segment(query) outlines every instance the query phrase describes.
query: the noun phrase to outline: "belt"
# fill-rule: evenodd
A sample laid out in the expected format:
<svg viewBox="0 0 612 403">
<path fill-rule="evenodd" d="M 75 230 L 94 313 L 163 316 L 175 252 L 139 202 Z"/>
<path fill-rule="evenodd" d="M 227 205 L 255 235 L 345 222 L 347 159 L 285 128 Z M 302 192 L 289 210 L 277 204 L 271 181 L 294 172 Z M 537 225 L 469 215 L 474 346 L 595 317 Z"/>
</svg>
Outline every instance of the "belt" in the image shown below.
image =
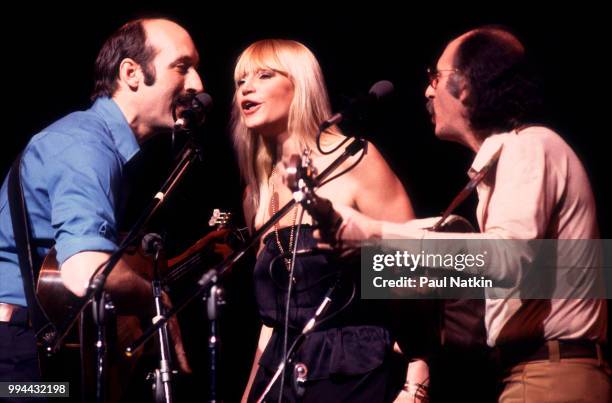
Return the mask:
<svg viewBox="0 0 612 403">
<path fill-rule="evenodd" d="M 8 323 L 24 325 L 28 323 L 28 312 L 27 308 L 18 305 L 0 302 L 0 322 L 4 322 Z"/>
<path fill-rule="evenodd" d="M 576 358 L 586 358 L 603 359 L 602 345 L 598 343 L 588 340 L 549 340 L 549 341 L 537 343 L 511 343 L 496 347 L 495 350 L 499 364 L 505 368 L 526 362 L 542 360 L 557 361 L 561 359 Z"/>
</svg>

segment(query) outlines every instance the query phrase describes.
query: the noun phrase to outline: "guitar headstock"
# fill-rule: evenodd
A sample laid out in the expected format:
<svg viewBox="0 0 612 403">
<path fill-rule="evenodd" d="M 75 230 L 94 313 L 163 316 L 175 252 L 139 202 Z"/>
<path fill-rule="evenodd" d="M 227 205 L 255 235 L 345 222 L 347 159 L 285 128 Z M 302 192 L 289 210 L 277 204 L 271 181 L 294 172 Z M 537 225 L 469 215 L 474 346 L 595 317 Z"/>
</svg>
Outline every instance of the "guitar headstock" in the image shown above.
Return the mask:
<svg viewBox="0 0 612 403">
<path fill-rule="evenodd" d="M 314 181 L 317 171 L 313 163 L 311 156 L 311 150 L 305 149 L 302 155 L 294 154 L 290 157 L 289 161 L 286 166 L 286 171 L 285 180 L 288 187 L 294 194 L 298 192 L 306 193 L 310 193 L 314 186 Z"/>
<path fill-rule="evenodd" d="M 244 244 L 249 237 L 248 228 L 238 228 L 235 224 L 232 219 L 233 216 L 231 212 L 225 212 L 219 209 L 214 209 L 208 223 L 210 227 L 215 227 L 215 231 L 226 230 L 227 236 L 227 242 L 234 247 L 238 244 Z"/>
<path fill-rule="evenodd" d="M 295 202 L 300 203 L 305 210 L 309 213 L 313 220 L 313 224 L 318 227 L 321 233 L 321 238 L 327 243 L 333 246 L 336 242 L 336 234 L 342 222 L 341 216 L 335 211 L 331 202 L 327 199 L 318 196 L 315 191 L 317 181 L 316 177 L 317 173 L 310 156 L 310 150 L 305 150 L 302 157 L 296 154 L 292 155 L 286 169 L 286 181 L 287 185 L 292 191 Z"/>
<path fill-rule="evenodd" d="M 208 223 L 210 227 L 216 227 L 217 230 L 227 228 L 230 226 L 232 214 L 231 212 L 224 212 L 219 209 L 214 209 Z"/>
</svg>

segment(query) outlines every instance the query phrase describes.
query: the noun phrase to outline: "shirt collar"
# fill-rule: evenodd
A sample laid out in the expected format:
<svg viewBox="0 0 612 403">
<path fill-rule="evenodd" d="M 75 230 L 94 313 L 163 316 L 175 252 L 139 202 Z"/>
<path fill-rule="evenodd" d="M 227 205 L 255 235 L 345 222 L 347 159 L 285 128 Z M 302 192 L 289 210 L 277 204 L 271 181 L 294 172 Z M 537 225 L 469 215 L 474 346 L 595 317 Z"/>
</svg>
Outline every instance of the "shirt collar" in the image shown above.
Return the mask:
<svg viewBox="0 0 612 403">
<path fill-rule="evenodd" d="M 92 111 L 102 117 L 109 129 L 113 141 L 116 146 L 119 153 L 126 162 L 130 160 L 140 149 L 138 142 L 123 113 L 115 101 L 107 97 L 101 97 L 96 100 L 91 108 Z"/>
<path fill-rule="evenodd" d="M 470 178 L 472 178 L 486 166 L 489 162 L 502 147 L 509 138 L 517 134 L 514 130 L 511 132 L 499 133 L 491 135 L 484 140 L 472 163 L 472 164 L 467 173 Z"/>
</svg>

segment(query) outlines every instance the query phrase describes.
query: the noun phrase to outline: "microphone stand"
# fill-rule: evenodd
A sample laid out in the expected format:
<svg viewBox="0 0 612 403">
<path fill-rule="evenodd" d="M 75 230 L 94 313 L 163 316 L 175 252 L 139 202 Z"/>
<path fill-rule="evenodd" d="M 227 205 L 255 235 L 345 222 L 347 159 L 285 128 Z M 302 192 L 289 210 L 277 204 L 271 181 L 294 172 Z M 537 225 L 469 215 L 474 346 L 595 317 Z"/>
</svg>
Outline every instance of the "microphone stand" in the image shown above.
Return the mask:
<svg viewBox="0 0 612 403">
<path fill-rule="evenodd" d="M 219 339 L 218 330 L 218 321 L 220 312 L 218 308 L 223 303 L 222 296 L 222 288 L 217 285 L 210 286 L 210 289 L 207 298 L 207 314 L 209 321 L 208 360 L 209 358 L 209 402 L 217 402 L 217 380 Z"/>
<path fill-rule="evenodd" d="M 105 390 L 104 386 L 106 382 L 105 372 L 106 362 L 106 329 L 107 317 L 113 313 L 114 307 L 107 293 L 102 292 L 92 300 L 92 308 L 93 318 L 96 328 L 96 343 L 95 347 L 96 355 L 96 381 L 95 390 L 96 402 L 104 402 L 105 396 Z"/>
<path fill-rule="evenodd" d="M 338 279 L 328 290 L 316 310 L 314 315 L 308 320 L 300 333 L 294 341 L 288 351 L 286 355 L 282 360 L 275 373 L 266 386 L 260 397 L 257 399 L 257 403 L 263 403 L 265 398 L 269 393 L 273 386 L 284 371 L 285 367 L 293 362 L 294 355 L 307 337 L 319 323 L 317 321 L 328 309 L 332 301 L 331 296 L 338 283 Z"/>
<path fill-rule="evenodd" d="M 298 196 L 288 202 L 273 215 L 259 230 L 255 231 L 249 240 L 239 249 L 235 251 L 222 262 L 210 269 L 202 276 L 198 282 L 199 287 L 189 295 L 180 300 L 173 308 L 159 318 L 156 323 L 144 331 L 142 335 L 126 348 L 125 353 L 129 356 L 152 336 L 160 327 L 164 326 L 171 317 L 181 311 L 196 298 L 200 298 L 209 289 L 217 284 L 218 279 L 224 275 L 231 267 L 241 259 L 252 246 L 256 245 L 256 242 L 277 222 L 290 211 L 295 204 L 300 201 Z M 365 148 L 367 143 L 365 139 L 361 138 L 354 138 L 352 142 L 348 144 L 342 154 L 335 159 L 332 163 L 313 180 L 314 187 L 318 186 L 327 178 L 343 163 L 349 158 Z M 216 363 L 211 363 L 211 370 L 216 370 Z"/>
<path fill-rule="evenodd" d="M 106 331 L 105 312 L 114 306 L 108 301 L 104 291 L 104 285 L 109 275 L 121 258 L 126 249 L 138 239 L 143 229 L 163 204 L 165 200 L 175 189 L 177 185 L 194 162 L 202 159 L 201 145 L 192 136 L 184 148 L 179 161 L 150 203 L 145 209 L 117 250 L 108 259 L 100 273 L 94 273 L 87 290 L 86 299 L 92 299 L 93 315 L 97 330 L 96 351 L 96 402 L 104 403 L 105 365 L 106 344 L 105 335 Z M 165 315 L 157 315 L 162 319 Z"/>
<path fill-rule="evenodd" d="M 171 376 L 171 358 L 169 344 L 168 330 L 167 325 L 158 329 L 158 342 L 160 358 L 159 364 L 159 368 L 155 370 L 154 380 L 153 384 L 155 403 L 172 403 Z M 162 288 L 159 269 L 159 263 L 160 253 L 163 247 L 160 243 L 156 248 L 154 256 L 154 267 L 152 284 L 152 288 L 156 314 L 152 321 L 154 323 L 159 317 L 165 313 L 165 308 L 162 301 Z"/>
</svg>

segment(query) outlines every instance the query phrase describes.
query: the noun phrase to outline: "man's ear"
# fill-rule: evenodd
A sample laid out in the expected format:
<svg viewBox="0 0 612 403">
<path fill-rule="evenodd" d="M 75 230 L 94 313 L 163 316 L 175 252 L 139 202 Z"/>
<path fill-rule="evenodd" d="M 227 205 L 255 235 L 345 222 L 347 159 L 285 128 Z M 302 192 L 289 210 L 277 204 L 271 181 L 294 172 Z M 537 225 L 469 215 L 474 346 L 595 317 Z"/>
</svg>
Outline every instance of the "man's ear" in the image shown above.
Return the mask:
<svg viewBox="0 0 612 403">
<path fill-rule="evenodd" d="M 452 74 L 448 79 L 446 83 L 446 88 L 451 95 L 453 97 L 463 103 L 466 102 L 470 92 L 469 87 L 465 78 L 458 74 Z"/>
<path fill-rule="evenodd" d="M 458 81 L 459 96 L 458 99 L 464 104 L 466 103 L 470 95 L 470 89 L 467 81 L 464 77 L 460 77 L 457 81 Z"/>
<path fill-rule="evenodd" d="M 126 58 L 121 61 L 119 68 L 119 81 L 131 90 L 136 91 L 139 85 L 143 78 L 142 71 L 140 65 L 130 58 Z"/>
</svg>

